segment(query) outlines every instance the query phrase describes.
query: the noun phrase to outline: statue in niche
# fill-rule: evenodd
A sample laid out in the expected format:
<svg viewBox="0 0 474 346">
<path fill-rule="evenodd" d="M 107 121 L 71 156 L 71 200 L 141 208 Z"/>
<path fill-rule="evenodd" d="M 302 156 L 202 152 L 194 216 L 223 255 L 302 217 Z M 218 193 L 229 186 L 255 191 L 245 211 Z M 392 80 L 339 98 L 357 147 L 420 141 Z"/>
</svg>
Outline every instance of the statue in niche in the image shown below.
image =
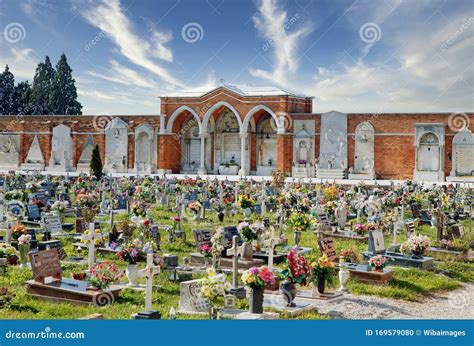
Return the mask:
<svg viewBox="0 0 474 346">
<path fill-rule="evenodd" d="M 305 141 L 301 141 L 299 142 L 298 159 L 298 163 L 301 164 L 306 164 L 308 156 L 308 151 L 307 144 Z"/>
<path fill-rule="evenodd" d="M 261 139 L 259 142 L 258 154 L 259 156 L 259 165 L 263 165 L 263 142 Z"/>
<path fill-rule="evenodd" d="M 18 153 L 18 149 L 16 146 L 16 144 L 11 136 L 8 136 L 6 141 L 4 141 L 0 147 L 0 152 L 3 153 Z"/>
</svg>

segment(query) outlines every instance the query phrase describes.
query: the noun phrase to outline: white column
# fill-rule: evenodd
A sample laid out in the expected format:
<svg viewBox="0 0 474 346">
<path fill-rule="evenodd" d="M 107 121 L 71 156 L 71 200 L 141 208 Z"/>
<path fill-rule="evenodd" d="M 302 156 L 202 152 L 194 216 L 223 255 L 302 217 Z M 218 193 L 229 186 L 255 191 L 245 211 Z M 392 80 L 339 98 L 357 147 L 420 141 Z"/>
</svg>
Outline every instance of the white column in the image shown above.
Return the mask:
<svg viewBox="0 0 474 346">
<path fill-rule="evenodd" d="M 245 176 L 246 174 L 246 149 L 245 151 L 246 145 L 247 133 L 240 133 L 241 141 L 241 167 L 239 171 L 239 175 L 241 176 Z"/>
<path fill-rule="evenodd" d="M 159 115 L 160 119 L 160 127 L 159 132 L 160 134 L 164 134 L 165 132 L 165 116 L 163 115 Z"/>
<path fill-rule="evenodd" d="M 205 166 L 205 145 L 207 134 L 205 133 L 201 133 L 200 136 L 201 143 L 200 154 L 200 168 L 198 169 L 198 173 L 199 175 L 203 175 L 207 174 L 207 172 Z"/>
</svg>

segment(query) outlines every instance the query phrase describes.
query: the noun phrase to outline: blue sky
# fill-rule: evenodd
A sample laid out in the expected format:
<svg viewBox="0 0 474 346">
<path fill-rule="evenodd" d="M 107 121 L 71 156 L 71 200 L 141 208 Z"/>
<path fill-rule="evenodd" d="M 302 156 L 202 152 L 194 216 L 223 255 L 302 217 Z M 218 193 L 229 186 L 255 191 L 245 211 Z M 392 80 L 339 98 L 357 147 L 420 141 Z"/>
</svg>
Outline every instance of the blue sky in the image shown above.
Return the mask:
<svg viewBox="0 0 474 346">
<path fill-rule="evenodd" d="M 37 63 L 49 55 L 54 65 L 61 53 L 65 52 L 73 69 L 84 114 L 159 114 L 159 97 L 181 89 L 206 90 L 218 85 L 223 79 L 227 84 L 264 86 L 276 85 L 288 90 L 314 96 L 313 111 L 318 112 L 337 110 L 347 112 L 411 112 L 472 111 L 474 107 L 474 2 L 469 0 L 380 0 L 376 1 L 308 0 L 92 0 L 88 1 L 52 0 L 0 0 L 0 67 L 8 64 L 18 80 L 32 80 Z"/>
</svg>

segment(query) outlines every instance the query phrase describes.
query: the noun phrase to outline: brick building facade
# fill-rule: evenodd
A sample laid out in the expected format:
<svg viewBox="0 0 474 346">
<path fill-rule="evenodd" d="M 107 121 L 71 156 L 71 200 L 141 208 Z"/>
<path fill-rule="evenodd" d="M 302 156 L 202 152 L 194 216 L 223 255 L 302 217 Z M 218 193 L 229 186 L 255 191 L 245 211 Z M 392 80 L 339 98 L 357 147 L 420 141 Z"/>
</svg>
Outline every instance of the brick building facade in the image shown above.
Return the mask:
<svg viewBox="0 0 474 346">
<path fill-rule="evenodd" d="M 312 114 L 312 98 L 293 94 L 274 88 L 249 88 L 245 90 L 230 86 L 222 86 L 205 93 L 191 93 L 161 97 L 161 115 L 94 116 L 90 115 L 74 116 L 0 116 L 0 147 L 6 143 L 6 137 L 14 136 L 19 166 L 25 161 L 34 138 L 38 139 L 45 166 L 50 165 L 54 128 L 61 124 L 69 127 L 72 141 L 71 165 L 76 168 L 88 137 L 99 146 L 102 160 L 106 161 L 106 125 L 114 116 L 122 119 L 128 127 L 128 143 L 125 158 L 128 172 L 160 173 L 165 172 L 179 173 L 267 175 L 276 168 L 290 173 L 301 172 L 312 177 L 323 162 L 320 145 L 325 141 L 339 147 L 346 159 L 329 163 L 329 171 L 339 167 L 347 173 L 357 165 L 357 155 L 358 125 L 369 123 L 373 128 L 373 157 L 367 160 L 369 169 L 371 159 L 374 173 L 378 179 L 412 179 L 418 166 L 425 165 L 432 170 L 426 160 L 435 160 L 444 178 L 452 174 L 453 150 L 452 142 L 455 135 L 465 126 L 469 131 L 474 131 L 474 113 L 360 114 L 344 114 L 346 132 L 342 131 L 332 139 L 327 132 L 322 133 L 323 122 L 331 118 L 331 114 Z M 153 153 L 141 160 L 153 160 L 152 164 L 138 168 L 139 161 L 136 156 L 136 148 L 143 148 L 143 141 L 137 131 L 139 126 L 145 124 L 150 125 L 149 139 Z M 429 152 L 439 150 L 439 160 Z M 5 169 L 2 165 L 2 157 L 0 153 L 0 169 Z M 432 142 L 421 143 L 425 137 Z M 428 155 L 422 161 L 421 155 Z"/>
</svg>

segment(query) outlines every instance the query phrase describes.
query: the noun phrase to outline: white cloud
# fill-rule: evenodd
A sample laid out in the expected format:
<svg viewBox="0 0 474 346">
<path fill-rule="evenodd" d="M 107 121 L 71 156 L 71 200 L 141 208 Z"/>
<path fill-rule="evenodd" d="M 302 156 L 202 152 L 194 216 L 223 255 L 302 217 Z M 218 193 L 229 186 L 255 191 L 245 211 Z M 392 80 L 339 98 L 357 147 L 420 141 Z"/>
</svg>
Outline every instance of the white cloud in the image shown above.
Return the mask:
<svg viewBox="0 0 474 346">
<path fill-rule="evenodd" d="M 3 50 L 0 54 L 0 64 L 2 72 L 5 65 L 9 65 L 10 70 L 14 75 L 16 80 L 28 80 L 32 82 L 35 72 L 38 63 L 40 62 L 38 57 L 33 50 L 34 49 L 26 48 L 13 47 L 8 50 Z"/>
<path fill-rule="evenodd" d="M 134 31 L 133 24 L 125 14 L 125 10 L 121 5 L 119 0 L 93 1 L 92 5 L 82 6 L 82 2 L 77 4 L 76 9 L 87 22 L 103 31 L 117 46 L 120 53 L 134 64 L 143 67 L 162 79 L 165 82 L 180 86 L 182 83 L 177 79 L 164 67 L 156 60 L 161 60 L 165 62 L 173 62 L 173 56 L 172 51 L 165 45 L 172 39 L 171 34 L 154 30 L 150 33 L 148 33 L 149 39 L 140 36 Z"/>
<path fill-rule="evenodd" d="M 298 67 L 298 48 L 303 38 L 311 32 L 310 26 L 302 26 L 298 29 L 294 29 L 293 26 L 298 24 L 301 18 L 299 14 L 289 18 L 287 12 L 278 6 L 277 0 L 262 0 L 259 5 L 258 12 L 253 18 L 255 26 L 261 36 L 267 40 L 265 46 L 273 50 L 273 59 L 274 67 L 273 71 L 269 71 L 258 69 L 251 69 L 250 72 L 253 76 L 266 79 L 279 84 L 284 84 L 287 79 L 289 73 L 295 73 Z"/>
</svg>

